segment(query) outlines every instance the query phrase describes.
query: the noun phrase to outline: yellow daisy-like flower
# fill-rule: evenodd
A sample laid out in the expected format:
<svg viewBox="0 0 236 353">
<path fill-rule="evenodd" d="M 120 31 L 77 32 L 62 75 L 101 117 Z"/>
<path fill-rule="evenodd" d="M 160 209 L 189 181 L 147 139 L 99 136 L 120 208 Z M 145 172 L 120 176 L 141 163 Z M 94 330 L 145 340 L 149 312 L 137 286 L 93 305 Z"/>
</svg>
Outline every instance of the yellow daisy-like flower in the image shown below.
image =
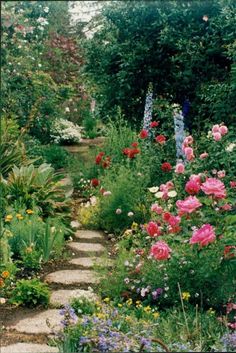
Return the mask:
<svg viewBox="0 0 236 353">
<path fill-rule="evenodd" d="M 5 218 L 6 223 L 7 222 L 10 222 L 13 218 L 13 216 L 11 215 L 7 215 Z"/>
<path fill-rule="evenodd" d="M 20 214 L 16 214 L 17 219 L 19 220 L 23 220 L 25 218 Z"/>
<path fill-rule="evenodd" d="M 134 222 L 133 222 L 131 226 L 131 229 L 134 230 L 138 230 L 138 223 Z"/>
<path fill-rule="evenodd" d="M 151 307 L 150 306 L 146 306 L 144 309 L 144 312 L 148 313 L 151 312 Z"/>
<path fill-rule="evenodd" d="M 118 307 L 120 307 L 120 308 L 124 306 L 122 305 L 124 304 L 118 303 Z"/>
<path fill-rule="evenodd" d="M 128 306 L 132 305 L 133 301 L 131 298 L 127 300 L 126 303 Z"/>
<path fill-rule="evenodd" d="M 110 302 L 110 298 L 108 297 L 107 297 L 102 300 L 106 303 L 109 303 Z"/>
<path fill-rule="evenodd" d="M 34 211 L 30 209 L 27 209 L 26 211 L 27 215 L 28 213 L 29 215 L 34 214 Z"/>
<path fill-rule="evenodd" d="M 132 230 L 131 229 L 127 229 L 123 234 L 125 236 L 127 236 L 132 235 Z"/>
<path fill-rule="evenodd" d="M 9 271 L 3 271 L 1 275 L 3 279 L 4 278 L 5 279 L 9 277 L 10 275 Z"/>
<path fill-rule="evenodd" d="M 160 315 L 158 312 L 154 312 L 153 315 L 153 316 L 156 320 Z"/>
<path fill-rule="evenodd" d="M 105 319 L 106 317 L 106 315 L 102 313 L 97 313 L 97 315 L 96 316 L 100 319 Z"/>
<path fill-rule="evenodd" d="M 182 299 L 186 301 L 188 301 L 190 297 L 191 296 L 189 292 L 183 292 L 182 295 Z"/>
</svg>

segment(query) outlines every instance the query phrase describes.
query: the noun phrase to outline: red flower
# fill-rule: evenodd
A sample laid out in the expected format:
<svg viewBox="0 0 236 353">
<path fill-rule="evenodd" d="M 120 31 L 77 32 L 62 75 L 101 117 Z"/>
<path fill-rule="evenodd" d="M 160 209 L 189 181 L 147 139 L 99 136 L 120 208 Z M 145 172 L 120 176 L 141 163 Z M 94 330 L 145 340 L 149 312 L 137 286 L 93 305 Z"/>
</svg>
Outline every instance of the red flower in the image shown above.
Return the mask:
<svg viewBox="0 0 236 353">
<path fill-rule="evenodd" d="M 98 165 L 101 163 L 102 159 L 102 157 L 106 154 L 104 152 L 100 152 L 96 157 L 95 159 L 95 163 Z"/>
<path fill-rule="evenodd" d="M 236 246 L 225 246 L 224 253 L 224 258 L 227 259 L 234 258 L 236 255 Z"/>
<path fill-rule="evenodd" d="M 186 184 L 185 189 L 185 191 L 191 195 L 195 195 L 196 194 L 200 191 L 201 187 L 199 183 L 195 181 L 190 179 Z"/>
<path fill-rule="evenodd" d="M 162 171 L 167 172 L 171 171 L 172 167 L 170 163 L 166 162 L 164 162 L 161 167 Z"/>
<path fill-rule="evenodd" d="M 159 124 L 159 122 L 155 121 L 153 121 L 152 123 L 151 121 L 150 128 L 154 128 L 158 126 Z"/>
<path fill-rule="evenodd" d="M 236 188 L 236 181 L 230 181 L 230 187 L 232 188 Z"/>
<path fill-rule="evenodd" d="M 108 155 L 103 163 L 103 168 L 107 168 L 111 165 L 110 164 L 111 159 Z"/>
<path fill-rule="evenodd" d="M 100 183 L 100 182 L 97 178 L 93 178 L 91 181 L 91 185 L 94 187 L 97 187 Z"/>
<path fill-rule="evenodd" d="M 143 129 L 144 130 L 141 130 L 140 134 L 140 138 L 143 139 L 147 138 L 148 136 L 148 131 Z"/>
<path fill-rule="evenodd" d="M 157 142 L 161 144 L 164 144 L 166 141 L 166 137 L 163 135 L 158 135 L 158 137 L 157 135 L 155 139 L 156 141 Z"/>
<path fill-rule="evenodd" d="M 128 156 L 130 159 L 131 157 L 131 159 L 135 157 L 135 155 L 140 153 L 140 150 L 138 149 L 130 149 Z"/>
<path fill-rule="evenodd" d="M 132 147 L 137 148 L 138 146 L 138 142 L 133 142 L 131 145 Z"/>
<path fill-rule="evenodd" d="M 130 148 L 124 148 L 123 151 L 124 156 L 125 155 L 129 155 L 130 152 Z"/>
<path fill-rule="evenodd" d="M 168 222 L 171 216 L 171 213 L 167 212 L 163 213 L 162 217 L 164 221 Z"/>
</svg>

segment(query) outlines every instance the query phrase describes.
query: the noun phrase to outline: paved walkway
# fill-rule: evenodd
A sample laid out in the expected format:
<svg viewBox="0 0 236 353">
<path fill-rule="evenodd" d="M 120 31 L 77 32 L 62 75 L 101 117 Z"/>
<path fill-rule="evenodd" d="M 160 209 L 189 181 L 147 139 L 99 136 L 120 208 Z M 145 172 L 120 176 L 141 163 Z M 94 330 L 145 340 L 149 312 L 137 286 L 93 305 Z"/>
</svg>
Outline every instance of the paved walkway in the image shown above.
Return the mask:
<svg viewBox="0 0 236 353">
<path fill-rule="evenodd" d="M 72 250 L 74 254 L 74 258 L 67 262 L 74 269 L 66 270 L 61 270 L 51 273 L 46 276 L 45 281 L 52 289 L 56 287 L 58 289 L 52 291 L 49 308 L 38 313 L 24 317 L 13 325 L 6 328 L 10 332 L 21 333 L 27 336 L 37 335 L 49 337 L 51 333 L 51 326 L 55 330 L 59 330 L 61 318 L 58 308 L 70 302 L 72 298 L 86 297 L 87 299 L 96 300 L 97 296 L 92 289 L 93 285 L 97 284 L 99 280 L 98 275 L 93 269 L 94 263 L 102 262 L 100 256 L 105 253 L 105 248 L 103 244 L 105 239 L 103 233 L 97 231 L 79 230 L 75 234 L 74 241 L 68 244 L 68 248 Z M 42 344 L 31 343 L 27 339 L 27 343 L 21 342 L 24 340 L 8 346 L 0 347 L 0 353 L 43 353 L 58 352 L 57 348 Z"/>
</svg>

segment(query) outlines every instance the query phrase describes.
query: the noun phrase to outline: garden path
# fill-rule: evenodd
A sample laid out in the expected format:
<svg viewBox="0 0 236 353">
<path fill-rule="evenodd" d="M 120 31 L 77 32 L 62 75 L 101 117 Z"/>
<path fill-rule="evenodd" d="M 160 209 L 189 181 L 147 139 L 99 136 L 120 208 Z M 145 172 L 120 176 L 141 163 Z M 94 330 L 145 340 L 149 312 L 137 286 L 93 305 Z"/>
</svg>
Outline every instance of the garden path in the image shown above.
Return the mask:
<svg viewBox="0 0 236 353">
<path fill-rule="evenodd" d="M 58 308 L 62 307 L 70 302 L 71 298 L 85 297 L 88 299 L 96 299 L 97 297 L 92 288 L 99 281 L 98 274 L 93 270 L 94 264 L 99 264 L 102 260 L 102 256 L 106 251 L 104 234 L 98 231 L 82 230 L 78 230 L 75 234 L 72 242 L 68 243 L 67 248 L 72 250 L 72 259 L 68 260 L 68 269 L 60 269 L 47 275 L 44 280 L 49 285 L 52 290 L 50 301 L 49 309 L 43 310 L 28 314 L 10 326 L 6 327 L 6 332 L 14 338 L 15 337 L 14 344 L 0 347 L 0 353 L 43 353 L 58 352 L 57 348 L 48 346 L 46 343 L 52 336 L 52 331 L 59 331 L 61 318 Z"/>
</svg>

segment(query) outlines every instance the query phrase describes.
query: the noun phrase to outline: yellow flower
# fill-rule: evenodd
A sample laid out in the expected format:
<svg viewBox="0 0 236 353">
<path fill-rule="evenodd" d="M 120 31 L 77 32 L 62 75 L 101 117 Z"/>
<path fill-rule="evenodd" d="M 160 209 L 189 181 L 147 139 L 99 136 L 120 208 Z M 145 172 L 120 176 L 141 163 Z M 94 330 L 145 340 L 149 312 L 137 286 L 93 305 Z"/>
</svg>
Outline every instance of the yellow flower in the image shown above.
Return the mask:
<svg viewBox="0 0 236 353">
<path fill-rule="evenodd" d="M 131 229 L 127 229 L 124 233 L 123 235 L 126 236 L 132 235 L 132 230 Z"/>
<path fill-rule="evenodd" d="M 3 279 L 4 278 L 5 279 L 9 277 L 10 275 L 9 271 L 3 271 L 1 275 Z"/>
<path fill-rule="evenodd" d="M 120 308 L 124 306 L 122 305 L 124 304 L 118 303 L 118 307 L 120 307 Z"/>
<path fill-rule="evenodd" d="M 28 213 L 29 215 L 34 214 L 34 211 L 30 209 L 27 209 L 26 211 L 27 215 Z"/>
<path fill-rule="evenodd" d="M 102 300 L 106 303 L 109 303 L 110 302 L 110 298 L 108 297 L 107 297 Z"/>
<path fill-rule="evenodd" d="M 11 215 L 7 215 L 5 218 L 6 223 L 7 222 L 10 222 L 13 218 L 13 216 Z"/>
<path fill-rule="evenodd" d="M 24 217 L 20 214 L 16 214 L 16 216 L 18 220 L 22 220 Z"/>
<path fill-rule="evenodd" d="M 209 310 L 207 312 L 208 314 L 214 316 L 215 312 L 216 311 L 211 308 L 209 308 Z"/>
<path fill-rule="evenodd" d="M 33 247 L 27 247 L 25 250 L 26 253 L 31 253 L 33 249 L 31 248 Z"/>
<path fill-rule="evenodd" d="M 158 312 L 154 312 L 153 315 L 153 316 L 156 320 L 160 315 Z"/>
<path fill-rule="evenodd" d="M 144 309 L 145 312 L 148 313 L 151 311 L 151 307 L 150 306 L 146 306 Z"/>
<path fill-rule="evenodd" d="M 0 288 L 5 286 L 4 281 L 1 277 L 0 280 Z"/>
<path fill-rule="evenodd" d="M 136 303 L 136 308 L 142 308 L 142 306 L 141 301 L 137 300 Z"/>
<path fill-rule="evenodd" d="M 135 222 L 133 222 L 131 228 L 133 230 L 137 230 L 138 228 L 138 224 Z"/>
<path fill-rule="evenodd" d="M 105 319 L 106 317 L 106 315 L 102 313 L 97 313 L 97 315 L 96 316 L 100 319 Z"/>
<path fill-rule="evenodd" d="M 133 302 L 133 300 L 131 298 L 127 300 L 126 303 L 129 307 Z"/>
<path fill-rule="evenodd" d="M 183 292 L 182 295 L 182 299 L 188 301 L 190 297 L 191 296 L 189 292 Z"/>
</svg>

